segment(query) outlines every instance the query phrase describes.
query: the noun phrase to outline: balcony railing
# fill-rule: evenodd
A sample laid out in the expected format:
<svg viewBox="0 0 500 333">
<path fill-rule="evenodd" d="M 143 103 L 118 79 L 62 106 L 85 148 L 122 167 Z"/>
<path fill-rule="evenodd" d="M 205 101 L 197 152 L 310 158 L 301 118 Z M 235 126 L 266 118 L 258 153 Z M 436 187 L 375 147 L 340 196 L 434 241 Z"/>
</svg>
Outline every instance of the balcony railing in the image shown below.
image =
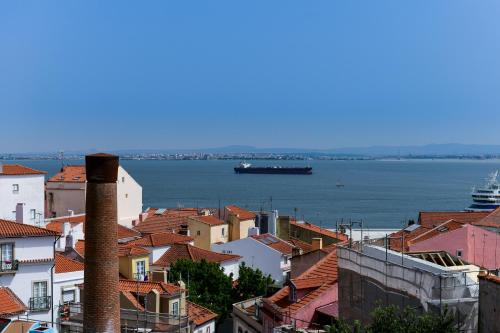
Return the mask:
<svg viewBox="0 0 500 333">
<path fill-rule="evenodd" d="M 49 296 L 45 296 L 41 297 L 33 297 L 29 299 L 29 307 L 30 311 L 45 311 L 50 309 L 51 307 L 51 297 Z"/>
<path fill-rule="evenodd" d="M 5 261 L 0 261 L 0 273 L 4 272 L 8 272 L 17 271 L 18 269 L 18 260 L 14 260 L 10 261 L 4 260 Z"/>
</svg>

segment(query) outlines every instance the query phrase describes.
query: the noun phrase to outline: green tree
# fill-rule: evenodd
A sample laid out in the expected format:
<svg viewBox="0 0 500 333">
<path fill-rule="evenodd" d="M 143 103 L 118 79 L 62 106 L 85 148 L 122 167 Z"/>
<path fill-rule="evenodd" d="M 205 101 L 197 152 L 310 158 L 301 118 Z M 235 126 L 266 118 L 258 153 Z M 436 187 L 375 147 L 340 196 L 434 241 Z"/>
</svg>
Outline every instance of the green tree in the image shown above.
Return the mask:
<svg viewBox="0 0 500 333">
<path fill-rule="evenodd" d="M 258 269 L 254 269 L 245 265 L 244 262 L 240 264 L 239 271 L 239 277 L 236 286 L 233 291 L 233 303 L 252 298 L 259 296 L 267 296 L 269 288 L 274 282 L 270 275 L 265 276 L 262 271 Z"/>
<path fill-rule="evenodd" d="M 459 331 L 455 327 L 453 317 L 446 308 L 443 314 L 429 313 L 420 314 L 414 309 L 410 307 L 406 307 L 402 312 L 400 308 L 394 305 L 385 307 L 379 306 L 371 313 L 372 321 L 371 325 L 363 327 L 357 320 L 353 327 L 348 324 L 342 319 L 340 319 L 332 325 L 326 326 L 325 329 L 328 333 L 417 333 L 426 333 L 430 332 L 437 333 L 454 333 Z"/>
<path fill-rule="evenodd" d="M 228 315 L 232 309 L 232 275 L 228 276 L 224 274 L 224 270 L 217 263 L 210 263 L 203 260 L 200 262 L 194 262 L 190 260 L 182 259 L 170 266 L 169 281 L 174 282 L 181 280 L 186 284 L 190 301 L 205 307 L 213 311 L 219 315 L 219 321 L 224 320 Z"/>
</svg>

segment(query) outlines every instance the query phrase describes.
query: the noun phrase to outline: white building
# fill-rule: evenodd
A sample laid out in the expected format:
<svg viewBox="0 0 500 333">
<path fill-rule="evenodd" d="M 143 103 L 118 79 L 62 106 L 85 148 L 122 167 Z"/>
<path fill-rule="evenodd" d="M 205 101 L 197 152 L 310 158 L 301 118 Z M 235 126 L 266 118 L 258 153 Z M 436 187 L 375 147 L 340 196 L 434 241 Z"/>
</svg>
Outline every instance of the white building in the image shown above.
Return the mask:
<svg viewBox="0 0 500 333">
<path fill-rule="evenodd" d="M 169 270 L 170 266 L 179 260 L 182 259 L 190 260 L 196 262 L 203 260 L 210 262 L 219 264 L 224 270 L 224 273 L 228 276 L 232 275 L 233 280 L 237 280 L 239 277 L 239 266 L 241 258 L 239 255 L 226 253 L 220 253 L 207 250 L 191 245 L 188 243 L 183 244 L 179 243 L 176 243 L 171 245 L 169 249 L 157 260 L 152 263 L 150 267 L 151 271 Z"/>
<path fill-rule="evenodd" d="M 20 165 L 0 164 L 0 219 L 13 220 L 23 223 L 33 225 L 40 225 L 44 217 L 44 179 L 45 172 L 33 169 Z"/>
<path fill-rule="evenodd" d="M 279 285 L 285 282 L 290 270 L 290 260 L 294 246 L 270 234 L 264 234 L 260 235 L 254 235 L 243 239 L 221 244 L 212 244 L 213 251 L 225 254 L 236 254 L 242 257 L 241 261 L 245 262 L 247 266 L 260 269 L 266 275 L 270 275 L 275 281 L 275 283 Z"/>
<path fill-rule="evenodd" d="M 57 310 L 52 307 L 52 295 L 54 256 L 54 245 L 58 237 L 57 233 L 49 230 L 29 225 L 17 223 L 13 221 L 0 220 L 0 286 L 9 288 L 24 305 L 26 309 L 25 313 L 30 319 L 44 321 L 51 323 Z"/>
<path fill-rule="evenodd" d="M 55 258 L 55 270 L 53 288 L 53 305 L 56 311 L 54 311 L 54 322 L 58 322 L 59 318 L 57 310 L 59 306 L 69 302 L 73 302 L 76 303 L 81 302 L 80 290 L 77 286 L 84 283 L 84 265 L 80 262 L 69 258 L 60 253 L 56 253 Z"/>
<path fill-rule="evenodd" d="M 47 181 L 46 190 L 47 194 L 46 198 L 47 202 L 47 217 L 57 217 L 66 216 L 72 214 L 81 214 L 85 213 L 86 181 L 85 165 L 67 165 L 58 173 Z M 118 170 L 117 193 L 118 217 L 118 222 L 123 225 L 128 226 L 132 226 L 132 220 L 137 219 L 142 212 L 142 187 L 120 166 Z"/>
</svg>

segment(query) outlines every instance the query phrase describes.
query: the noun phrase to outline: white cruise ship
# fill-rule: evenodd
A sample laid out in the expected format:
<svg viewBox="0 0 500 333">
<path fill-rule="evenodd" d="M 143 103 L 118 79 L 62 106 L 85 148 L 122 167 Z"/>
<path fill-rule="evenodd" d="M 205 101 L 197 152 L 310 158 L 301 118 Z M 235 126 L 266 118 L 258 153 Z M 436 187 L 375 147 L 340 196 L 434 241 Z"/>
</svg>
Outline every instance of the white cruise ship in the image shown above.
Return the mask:
<svg viewBox="0 0 500 333">
<path fill-rule="evenodd" d="M 478 188 L 473 188 L 472 193 L 473 204 L 466 209 L 466 211 L 476 212 L 491 211 L 499 207 L 500 207 L 500 185 L 497 179 L 499 173 L 500 172 L 496 171 L 490 175 L 484 187 Z"/>
</svg>

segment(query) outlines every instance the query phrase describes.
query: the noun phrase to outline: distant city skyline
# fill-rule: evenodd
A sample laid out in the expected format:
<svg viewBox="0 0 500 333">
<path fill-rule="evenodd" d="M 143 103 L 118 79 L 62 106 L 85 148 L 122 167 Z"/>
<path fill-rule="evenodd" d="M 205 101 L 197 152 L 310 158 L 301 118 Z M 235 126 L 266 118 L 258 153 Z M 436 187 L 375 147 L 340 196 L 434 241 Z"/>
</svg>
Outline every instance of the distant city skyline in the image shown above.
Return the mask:
<svg viewBox="0 0 500 333">
<path fill-rule="evenodd" d="M 44 1 L 0 3 L 0 120 L 0 149 L 1 153 L 137 149 L 202 149 L 232 145 L 312 149 L 352 147 L 425 145 L 433 143 L 500 144 L 500 42 L 500 2 L 434 1 L 403 2 L 383 0 L 375 2 L 287 1 L 246 3 L 225 1 L 192 4 L 178 1 L 151 1 L 135 5 L 118 2 L 76 1 L 72 2 Z"/>
</svg>

